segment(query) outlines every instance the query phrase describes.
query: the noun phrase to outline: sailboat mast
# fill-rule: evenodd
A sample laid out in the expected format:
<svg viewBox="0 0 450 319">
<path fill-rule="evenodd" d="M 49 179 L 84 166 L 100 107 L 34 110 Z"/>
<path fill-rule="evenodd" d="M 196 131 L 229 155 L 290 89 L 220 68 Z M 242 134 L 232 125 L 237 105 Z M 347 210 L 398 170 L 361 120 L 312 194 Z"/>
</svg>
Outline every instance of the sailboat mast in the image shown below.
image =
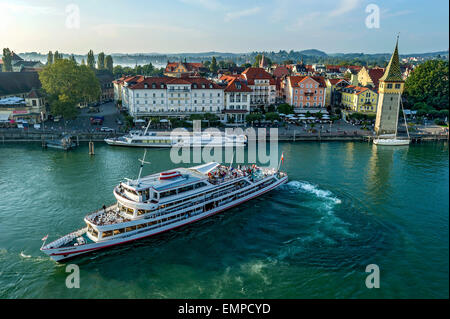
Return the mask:
<svg viewBox="0 0 450 319">
<path fill-rule="evenodd" d="M 401 100 L 401 104 L 403 116 L 405 124 L 407 135 L 409 140 L 410 137 L 407 123 L 406 118 L 404 111 L 403 103 Z"/>
<path fill-rule="evenodd" d="M 401 94 L 402 93 L 399 93 L 398 104 L 397 110 L 397 114 L 395 124 L 396 122 L 395 127 L 395 137 L 393 138 L 397 138 L 398 126 L 398 118 L 400 106 Z"/>
</svg>

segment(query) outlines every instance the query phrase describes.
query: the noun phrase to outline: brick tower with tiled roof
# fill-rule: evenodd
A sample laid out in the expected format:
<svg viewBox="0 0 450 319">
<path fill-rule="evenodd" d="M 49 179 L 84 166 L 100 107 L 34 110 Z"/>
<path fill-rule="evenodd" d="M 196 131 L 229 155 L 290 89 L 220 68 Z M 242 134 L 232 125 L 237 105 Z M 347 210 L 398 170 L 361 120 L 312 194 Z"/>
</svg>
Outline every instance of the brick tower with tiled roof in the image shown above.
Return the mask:
<svg viewBox="0 0 450 319">
<path fill-rule="evenodd" d="M 384 74 L 379 80 L 379 94 L 375 127 L 376 135 L 391 134 L 395 134 L 397 131 L 398 119 L 401 95 L 404 87 L 404 83 L 400 67 L 398 49 L 398 36 L 395 48 Z"/>
</svg>

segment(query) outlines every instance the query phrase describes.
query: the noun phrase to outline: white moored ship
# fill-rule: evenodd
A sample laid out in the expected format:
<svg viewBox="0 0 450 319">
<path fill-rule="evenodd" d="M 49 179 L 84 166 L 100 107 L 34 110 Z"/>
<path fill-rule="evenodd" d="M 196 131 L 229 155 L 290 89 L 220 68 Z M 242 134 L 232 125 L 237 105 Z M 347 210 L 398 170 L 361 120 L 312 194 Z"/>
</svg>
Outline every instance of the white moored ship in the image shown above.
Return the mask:
<svg viewBox="0 0 450 319">
<path fill-rule="evenodd" d="M 225 132 L 193 132 L 178 132 L 173 134 L 165 132 L 159 132 L 137 131 L 121 137 L 115 138 L 107 138 L 104 140 L 107 144 L 117 146 L 144 147 L 167 147 L 178 146 L 182 147 L 186 146 L 199 147 L 207 146 L 214 147 L 226 147 L 245 146 L 247 142 L 247 136 L 243 134 L 242 135 L 234 134 L 229 134 Z"/>
<path fill-rule="evenodd" d="M 288 178 L 287 174 L 273 168 L 261 168 L 254 165 L 235 168 L 213 162 L 190 168 L 179 168 L 120 183 L 113 191 L 117 203 L 90 214 L 83 218 L 86 226 L 81 229 L 42 246 L 41 250 L 55 261 L 59 261 L 82 254 L 92 252 L 104 248 L 125 243 L 153 235 L 206 218 L 259 196 L 287 182 Z"/>
</svg>

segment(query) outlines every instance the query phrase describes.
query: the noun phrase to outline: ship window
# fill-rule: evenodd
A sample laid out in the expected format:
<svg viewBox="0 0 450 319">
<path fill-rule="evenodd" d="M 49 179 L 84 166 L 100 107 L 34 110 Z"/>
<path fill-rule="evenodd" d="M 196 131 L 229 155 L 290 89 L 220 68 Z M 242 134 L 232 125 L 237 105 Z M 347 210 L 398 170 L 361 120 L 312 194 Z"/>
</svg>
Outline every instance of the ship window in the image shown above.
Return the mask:
<svg viewBox="0 0 450 319">
<path fill-rule="evenodd" d="M 138 226 L 137 224 L 137 229 L 143 228 L 147 225 L 145 224 L 139 224 Z"/>
<path fill-rule="evenodd" d="M 120 229 L 115 229 L 113 232 L 114 235 L 125 233 L 123 232 L 125 231 L 124 228 Z"/>
<path fill-rule="evenodd" d="M 134 211 L 133 209 L 129 208 L 127 208 L 127 212 L 125 213 L 132 215 L 133 215 Z"/>
<path fill-rule="evenodd" d="M 112 236 L 113 235 L 113 231 L 104 231 L 102 234 L 102 236 L 103 238 Z"/>
<path fill-rule="evenodd" d="M 127 232 L 136 230 L 136 226 L 129 226 L 131 227 L 126 227 L 125 231 Z"/>
</svg>

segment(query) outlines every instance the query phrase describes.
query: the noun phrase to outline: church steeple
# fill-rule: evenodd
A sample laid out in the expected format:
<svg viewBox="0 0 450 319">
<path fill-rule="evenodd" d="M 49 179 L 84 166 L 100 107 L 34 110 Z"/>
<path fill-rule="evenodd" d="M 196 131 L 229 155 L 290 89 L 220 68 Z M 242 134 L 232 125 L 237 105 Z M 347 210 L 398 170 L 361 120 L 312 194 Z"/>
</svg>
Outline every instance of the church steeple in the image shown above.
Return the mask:
<svg viewBox="0 0 450 319">
<path fill-rule="evenodd" d="M 379 79 L 379 81 L 390 82 L 396 82 L 403 81 L 402 74 L 400 68 L 399 56 L 398 51 L 398 37 L 397 35 L 397 40 L 395 48 L 388 65 L 383 76 Z"/>
</svg>

